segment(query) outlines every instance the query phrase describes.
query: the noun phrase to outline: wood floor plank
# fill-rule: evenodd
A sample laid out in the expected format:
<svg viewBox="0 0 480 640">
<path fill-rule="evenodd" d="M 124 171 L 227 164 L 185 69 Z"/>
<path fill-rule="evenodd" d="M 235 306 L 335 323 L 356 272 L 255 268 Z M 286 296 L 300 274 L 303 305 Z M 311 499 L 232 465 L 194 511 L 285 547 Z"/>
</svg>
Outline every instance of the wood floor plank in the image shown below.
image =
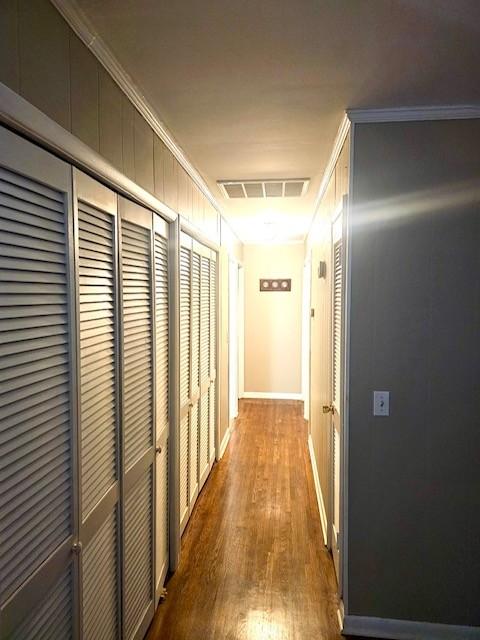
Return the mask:
<svg viewBox="0 0 480 640">
<path fill-rule="evenodd" d="M 337 607 L 336 582 L 331 557 L 324 547 L 307 444 L 307 428 L 302 416 L 302 403 L 290 401 L 241 400 L 240 414 L 224 457 L 214 468 L 201 494 L 183 537 L 180 567 L 167 583 L 168 597 L 158 608 L 147 637 L 152 640 L 340 640 L 336 611 Z"/>
</svg>

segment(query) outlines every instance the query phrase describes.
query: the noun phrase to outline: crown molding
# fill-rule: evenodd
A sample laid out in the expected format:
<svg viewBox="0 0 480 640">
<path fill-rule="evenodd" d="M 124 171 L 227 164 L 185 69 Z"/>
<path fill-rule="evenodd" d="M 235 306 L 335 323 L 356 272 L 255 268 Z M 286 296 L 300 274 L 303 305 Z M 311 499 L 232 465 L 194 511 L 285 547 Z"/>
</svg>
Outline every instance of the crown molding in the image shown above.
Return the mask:
<svg viewBox="0 0 480 640">
<path fill-rule="evenodd" d="M 444 106 L 427 106 L 405 107 L 378 109 L 348 109 L 346 113 L 349 120 L 353 123 L 375 123 L 390 122 L 444 120 L 467 119 L 475 119 L 480 118 L 480 105 L 446 105 Z"/>
<path fill-rule="evenodd" d="M 166 126 L 161 120 L 155 110 L 142 93 L 130 75 L 126 72 L 112 52 L 99 35 L 92 24 L 78 5 L 75 0 L 50 0 L 68 24 L 94 55 L 119 86 L 146 121 L 175 157 L 215 209 L 221 214 L 223 211 L 200 174 L 189 160 Z"/>
</svg>

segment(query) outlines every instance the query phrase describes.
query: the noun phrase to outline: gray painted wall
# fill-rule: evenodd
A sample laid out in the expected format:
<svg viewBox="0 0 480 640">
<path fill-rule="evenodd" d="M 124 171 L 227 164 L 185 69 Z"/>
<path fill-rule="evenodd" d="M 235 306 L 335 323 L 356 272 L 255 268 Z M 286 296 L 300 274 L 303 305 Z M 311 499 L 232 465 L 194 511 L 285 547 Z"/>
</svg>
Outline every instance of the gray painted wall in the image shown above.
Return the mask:
<svg viewBox="0 0 480 640">
<path fill-rule="evenodd" d="M 48 0 L 0 0 L 0 80 L 104 157 L 119 170 L 190 221 L 213 240 L 219 242 L 219 214 L 210 203 L 99 62 L 74 33 Z"/>
<path fill-rule="evenodd" d="M 349 539 L 349 614 L 465 625 L 480 625 L 480 153 L 480 120 L 356 125 L 354 155 L 351 313 Z M 391 417 L 372 417 L 372 390 L 391 390 Z"/>
</svg>

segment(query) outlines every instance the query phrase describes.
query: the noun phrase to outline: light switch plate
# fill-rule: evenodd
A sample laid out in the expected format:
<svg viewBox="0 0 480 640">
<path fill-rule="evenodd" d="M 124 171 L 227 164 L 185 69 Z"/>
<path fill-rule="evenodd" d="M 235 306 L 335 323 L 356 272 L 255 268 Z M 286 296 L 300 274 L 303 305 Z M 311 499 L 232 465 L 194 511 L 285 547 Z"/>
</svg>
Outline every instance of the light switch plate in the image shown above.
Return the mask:
<svg viewBox="0 0 480 640">
<path fill-rule="evenodd" d="M 389 391 L 373 391 L 373 416 L 389 416 Z"/>
</svg>

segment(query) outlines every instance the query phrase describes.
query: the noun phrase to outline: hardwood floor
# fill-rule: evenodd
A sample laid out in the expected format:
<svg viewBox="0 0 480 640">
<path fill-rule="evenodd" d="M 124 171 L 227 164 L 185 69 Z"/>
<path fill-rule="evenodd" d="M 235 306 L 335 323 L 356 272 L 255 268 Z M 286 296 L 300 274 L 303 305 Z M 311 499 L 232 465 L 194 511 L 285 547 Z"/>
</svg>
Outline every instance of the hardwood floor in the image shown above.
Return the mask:
<svg viewBox="0 0 480 640">
<path fill-rule="evenodd" d="M 180 567 L 167 583 L 168 597 L 159 606 L 146 640 L 341 640 L 337 620 L 336 581 L 331 558 L 323 544 L 314 486 L 307 445 L 307 428 L 302 416 L 302 406 L 299 402 L 243 400 L 240 405 L 240 415 L 223 459 L 214 467 L 183 536 Z"/>
</svg>

